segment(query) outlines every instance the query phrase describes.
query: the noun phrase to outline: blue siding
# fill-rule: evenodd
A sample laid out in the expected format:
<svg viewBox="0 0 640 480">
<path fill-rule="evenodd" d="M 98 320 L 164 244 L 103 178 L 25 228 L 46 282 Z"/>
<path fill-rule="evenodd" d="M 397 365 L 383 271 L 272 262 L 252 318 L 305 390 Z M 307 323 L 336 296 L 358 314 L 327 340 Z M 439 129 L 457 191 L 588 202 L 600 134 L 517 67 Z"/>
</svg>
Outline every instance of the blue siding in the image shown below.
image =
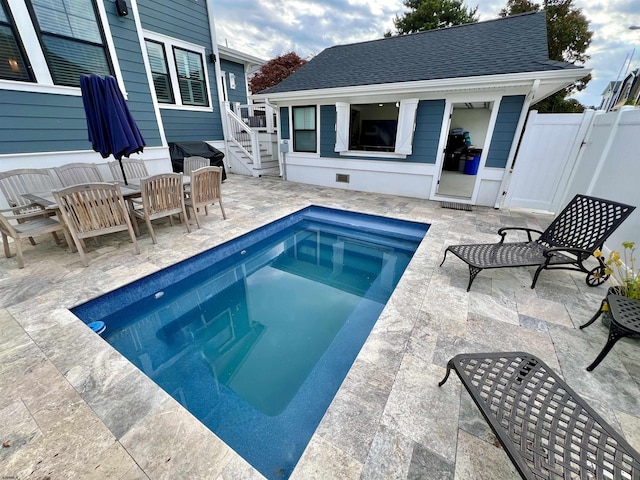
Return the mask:
<svg viewBox="0 0 640 480">
<path fill-rule="evenodd" d="M 92 150 L 88 137 L 84 111 L 81 97 L 41 93 L 0 90 L 0 104 L 2 108 L 0 119 L 0 154 L 85 150 Z M 131 17 L 119 18 L 113 8 L 106 8 L 107 14 L 128 96 L 127 104 L 148 146 L 156 146 L 161 145 L 159 130 L 153 108 L 149 85 L 143 68 L 142 57 L 134 22 Z"/>
<path fill-rule="evenodd" d="M 489 151 L 486 162 L 486 167 L 505 168 L 508 160 L 508 156 L 514 139 L 514 136 L 521 113 L 525 98 L 524 94 L 515 96 L 503 96 L 499 109 Z"/>
<path fill-rule="evenodd" d="M 228 101 L 233 102 L 238 102 L 242 104 L 247 104 L 247 97 L 246 93 L 247 89 L 246 84 L 244 68 L 242 64 L 237 63 L 226 60 L 221 60 L 221 68 L 225 73 L 227 87 Z M 236 88 L 234 90 L 229 86 L 231 85 L 229 77 L 230 72 L 235 75 Z"/>
<path fill-rule="evenodd" d="M 336 115 L 335 105 L 321 105 L 320 110 L 320 157 L 363 159 L 377 161 L 388 161 L 412 163 L 435 163 L 437 155 L 438 145 L 444 112 L 445 100 L 419 101 L 416 116 L 416 128 L 413 143 L 413 155 L 408 155 L 406 159 L 354 156 L 342 155 L 334 151 L 335 147 L 336 135 L 335 129 Z"/>
<path fill-rule="evenodd" d="M 142 25 L 145 30 L 161 34 L 190 43 L 204 47 L 207 54 L 213 52 L 207 7 L 208 2 L 189 0 L 138 0 L 138 6 Z M 207 70 L 213 106 L 213 112 L 203 112 L 184 110 L 160 109 L 166 137 L 168 142 L 179 141 L 191 141 L 220 140 L 224 138 L 223 133 L 220 108 L 218 98 L 215 66 L 204 57 L 204 66 Z"/>
<path fill-rule="evenodd" d="M 143 56 L 133 17 L 119 17 L 112 6 L 108 2 L 105 9 L 108 13 L 110 27 L 120 67 L 128 96 L 127 104 L 148 146 L 162 146 L 161 139 L 148 80 L 145 72 Z"/>
<path fill-rule="evenodd" d="M 80 150 L 91 150 L 91 145 L 88 141 L 87 126 L 81 97 L 0 90 L 0 101 L 3 113 L 0 117 L 0 154 Z"/>
<path fill-rule="evenodd" d="M 211 120 L 211 112 L 197 112 L 182 110 L 161 110 L 165 133 L 168 142 L 179 141 L 192 141 L 221 140 L 223 136 L 218 136 L 218 131 L 215 124 Z"/>
<path fill-rule="evenodd" d="M 320 141 L 319 145 L 321 157 L 328 157 L 337 158 L 341 157 L 340 154 L 334 151 L 336 139 L 335 125 L 336 121 L 336 110 L 335 105 L 322 105 L 320 108 Z"/>
<path fill-rule="evenodd" d="M 281 139 L 291 139 L 290 133 L 289 122 L 289 107 L 280 107 L 280 121 Z"/>
<path fill-rule="evenodd" d="M 444 115 L 445 109 L 445 99 L 439 100 L 420 101 L 416 113 L 416 127 L 413 141 L 412 154 L 408 156 L 406 161 L 416 163 L 424 163 L 435 164 L 438 154 L 438 148 Z"/>
</svg>

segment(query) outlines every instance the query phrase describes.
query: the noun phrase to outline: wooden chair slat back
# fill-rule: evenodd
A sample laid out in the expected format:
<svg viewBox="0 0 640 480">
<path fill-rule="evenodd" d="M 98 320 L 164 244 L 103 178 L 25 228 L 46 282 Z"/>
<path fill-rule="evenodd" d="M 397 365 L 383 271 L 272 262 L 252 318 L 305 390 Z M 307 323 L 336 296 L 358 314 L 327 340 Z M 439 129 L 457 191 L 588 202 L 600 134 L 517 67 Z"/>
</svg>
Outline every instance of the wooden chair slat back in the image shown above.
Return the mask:
<svg viewBox="0 0 640 480">
<path fill-rule="evenodd" d="M 88 163 L 71 163 L 54 168 L 63 186 L 70 186 L 84 184 L 88 183 L 103 182 L 102 176 L 96 164 Z"/>
<path fill-rule="evenodd" d="M 164 216 L 175 213 L 183 213 L 184 203 L 183 179 L 181 174 L 175 173 L 167 173 L 148 177 L 142 179 L 141 184 L 141 191 L 143 208 L 150 218 Z"/>
<path fill-rule="evenodd" d="M 149 175 L 145 164 L 143 160 L 123 159 L 122 164 L 127 180 L 140 179 L 148 176 Z M 111 173 L 116 181 L 123 181 L 122 172 L 119 161 L 116 160 L 108 163 Z"/>
<path fill-rule="evenodd" d="M 191 194 L 194 204 L 200 205 L 213 203 L 221 198 L 222 167 L 202 167 L 191 172 Z"/>
<path fill-rule="evenodd" d="M 23 197 L 22 194 L 41 192 L 50 192 L 55 188 L 54 184 L 54 180 L 49 170 L 45 169 L 17 169 L 4 172 L 0 172 L 0 189 L 10 207 L 15 207 L 29 204 L 31 202 Z"/>
<path fill-rule="evenodd" d="M 183 174 L 190 176 L 194 170 L 201 168 L 210 166 L 210 159 L 199 156 L 194 156 L 190 157 L 185 157 L 183 165 Z"/>
<path fill-rule="evenodd" d="M 89 236 L 98 232 L 128 225 L 128 215 L 122 194 L 118 185 L 103 183 L 95 183 L 71 187 L 54 192 L 54 196 L 70 228 L 76 231 L 80 237 Z"/>
</svg>

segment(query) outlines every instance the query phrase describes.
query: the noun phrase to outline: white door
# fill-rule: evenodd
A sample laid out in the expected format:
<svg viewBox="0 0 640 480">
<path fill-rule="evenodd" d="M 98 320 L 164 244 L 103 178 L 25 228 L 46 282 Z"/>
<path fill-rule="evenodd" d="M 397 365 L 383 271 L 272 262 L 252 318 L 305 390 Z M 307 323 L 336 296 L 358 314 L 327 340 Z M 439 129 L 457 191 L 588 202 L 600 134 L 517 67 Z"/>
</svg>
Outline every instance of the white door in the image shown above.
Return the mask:
<svg viewBox="0 0 640 480">
<path fill-rule="evenodd" d="M 590 110 L 580 114 L 540 114 L 533 109 L 529 115 L 509 183 L 504 206 L 527 208 L 544 211 L 555 212 L 563 200 L 565 187 L 569 180 L 581 147 L 594 113 Z"/>
</svg>

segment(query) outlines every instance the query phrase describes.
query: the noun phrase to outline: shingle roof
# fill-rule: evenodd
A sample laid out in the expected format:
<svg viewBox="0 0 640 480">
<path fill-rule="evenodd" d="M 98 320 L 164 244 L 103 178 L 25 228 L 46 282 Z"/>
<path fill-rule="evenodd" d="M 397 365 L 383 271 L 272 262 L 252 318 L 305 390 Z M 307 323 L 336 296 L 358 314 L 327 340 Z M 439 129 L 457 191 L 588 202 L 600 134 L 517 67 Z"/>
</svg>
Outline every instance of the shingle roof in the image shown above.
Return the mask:
<svg viewBox="0 0 640 480">
<path fill-rule="evenodd" d="M 272 93 L 427 80 L 578 68 L 570 63 L 549 60 L 548 55 L 545 12 L 534 12 L 487 21 L 346 45 L 333 46 L 324 50 L 304 66 L 277 85 L 260 93 Z"/>
</svg>

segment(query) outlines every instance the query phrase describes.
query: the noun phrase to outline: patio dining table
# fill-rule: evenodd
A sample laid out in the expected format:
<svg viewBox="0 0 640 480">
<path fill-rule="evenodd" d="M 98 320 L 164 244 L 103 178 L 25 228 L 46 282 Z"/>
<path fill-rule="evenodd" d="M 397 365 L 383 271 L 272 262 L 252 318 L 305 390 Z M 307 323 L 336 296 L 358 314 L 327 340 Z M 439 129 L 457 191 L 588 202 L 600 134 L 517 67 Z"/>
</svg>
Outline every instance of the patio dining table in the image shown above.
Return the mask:
<svg viewBox="0 0 640 480">
<path fill-rule="evenodd" d="M 45 209 L 50 209 L 54 210 L 58 208 L 58 206 L 54 198 L 52 191 L 47 191 L 43 192 L 38 192 L 22 194 L 22 197 L 39 206 Z M 123 197 L 126 200 L 132 198 L 139 197 L 141 193 L 139 184 L 135 185 L 129 182 L 129 185 L 124 185 L 123 183 L 117 182 L 120 186 Z"/>
<path fill-rule="evenodd" d="M 42 208 L 54 210 L 58 208 L 52 191 L 47 191 L 43 192 L 35 192 L 22 194 L 22 197 L 37 205 L 41 206 Z M 142 179 L 135 179 L 133 180 L 129 180 L 126 185 L 122 182 L 116 182 L 120 187 L 124 199 L 127 200 L 141 196 L 140 181 Z M 183 179 L 183 185 L 186 186 L 190 185 L 190 176 L 184 174 Z"/>
</svg>

